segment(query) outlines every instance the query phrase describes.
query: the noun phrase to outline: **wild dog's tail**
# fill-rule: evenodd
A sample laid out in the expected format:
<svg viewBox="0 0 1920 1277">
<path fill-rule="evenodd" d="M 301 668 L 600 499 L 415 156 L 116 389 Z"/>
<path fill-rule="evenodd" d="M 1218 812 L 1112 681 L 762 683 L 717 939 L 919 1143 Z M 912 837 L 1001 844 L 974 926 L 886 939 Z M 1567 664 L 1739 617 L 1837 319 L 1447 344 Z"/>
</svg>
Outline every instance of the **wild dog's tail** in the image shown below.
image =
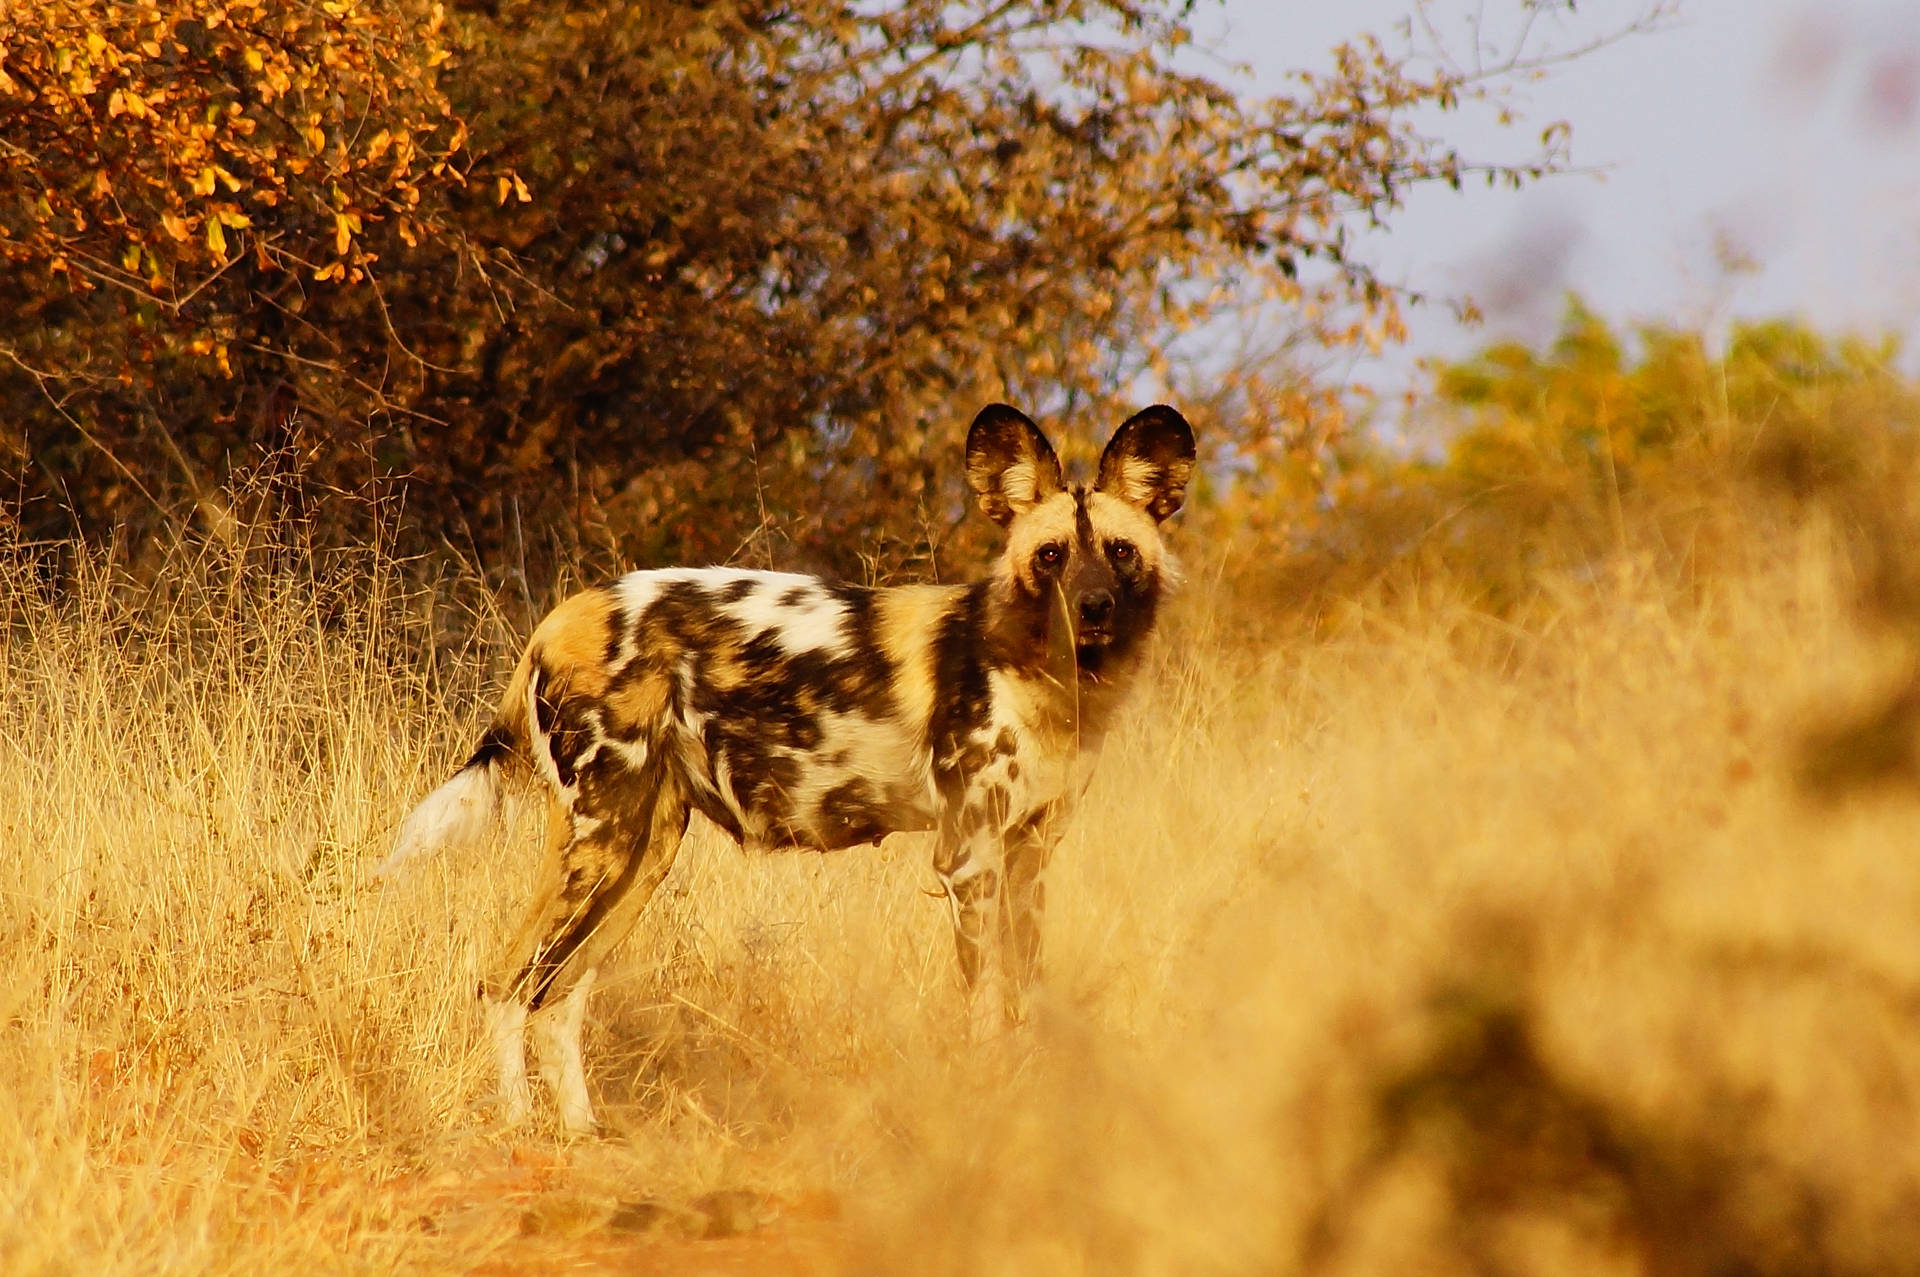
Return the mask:
<svg viewBox="0 0 1920 1277">
<path fill-rule="evenodd" d="M 495 833 L 507 789 L 530 776 L 527 690 L 531 676 L 532 658 L 530 651 L 520 662 L 493 719 L 473 753 L 456 773 L 418 803 L 401 822 L 389 855 L 371 872 L 376 880 L 388 879 L 406 862 L 429 852 L 480 845 Z"/>
</svg>

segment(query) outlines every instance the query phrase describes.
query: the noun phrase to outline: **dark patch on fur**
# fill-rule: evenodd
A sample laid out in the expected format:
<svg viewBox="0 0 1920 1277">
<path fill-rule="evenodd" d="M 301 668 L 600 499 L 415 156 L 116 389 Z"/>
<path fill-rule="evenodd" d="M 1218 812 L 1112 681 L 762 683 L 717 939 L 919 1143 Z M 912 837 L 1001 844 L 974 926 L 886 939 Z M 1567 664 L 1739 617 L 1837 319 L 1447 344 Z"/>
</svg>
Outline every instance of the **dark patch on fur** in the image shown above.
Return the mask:
<svg viewBox="0 0 1920 1277">
<path fill-rule="evenodd" d="M 1132 656 L 1154 627 L 1160 600 L 1159 577 L 1142 572 L 1133 576 L 1122 573 L 1114 574 L 1115 602 L 1108 628 L 1111 636 L 1102 661 L 1123 660 Z"/>
<path fill-rule="evenodd" d="M 893 661 L 880 645 L 876 623 L 876 593 L 873 589 L 844 584 L 826 586 L 828 594 L 843 606 L 842 628 L 847 640 L 847 653 L 835 661 L 829 672 L 827 706 L 839 713 L 857 713 L 881 719 L 897 712 L 893 691 L 898 672 Z"/>
<path fill-rule="evenodd" d="M 1029 676 L 1044 670 L 1049 656 L 1048 631 L 1054 609 L 1050 597 L 1050 581 L 1038 591 L 1026 589 L 1017 578 L 1008 582 L 1007 591 L 992 621 L 991 636 L 992 651 L 996 663 Z"/>
<path fill-rule="evenodd" d="M 697 581 L 677 580 L 666 583 L 643 617 L 640 638 L 642 649 L 667 650 L 687 653 L 704 660 L 736 643 L 742 629 L 740 621 L 718 611 L 711 596 Z"/>
<path fill-rule="evenodd" d="M 507 761 L 515 752 L 514 738 L 511 729 L 496 723 L 485 731 L 473 752 L 460 769 L 465 770 Z"/>
<path fill-rule="evenodd" d="M 618 670 L 622 663 L 621 658 L 625 637 L 624 626 L 613 622 L 622 614 L 615 589 L 610 585 L 595 591 L 609 599 L 608 610 L 607 636 L 603 657 L 605 668 L 611 671 Z"/>
<path fill-rule="evenodd" d="M 592 743 L 598 716 L 599 700 L 568 697 L 563 683 L 556 687 L 557 682 L 542 667 L 534 700 L 534 718 L 542 734 L 546 736 L 556 775 L 562 788 L 574 785 L 579 757 Z"/>
<path fill-rule="evenodd" d="M 1082 485 L 1076 485 L 1073 492 L 1075 503 L 1075 520 L 1076 534 L 1082 547 L 1089 553 L 1095 552 L 1095 538 L 1087 501 L 1087 489 Z"/>
<path fill-rule="evenodd" d="M 824 794 L 819 803 L 818 835 L 826 850 L 876 841 L 894 828 L 897 823 L 890 805 L 877 796 L 865 779 L 853 778 Z"/>
<path fill-rule="evenodd" d="M 601 861 L 570 868 L 561 898 L 577 905 L 567 926 L 530 960 L 513 984 L 524 992 L 530 1010 L 540 1010 L 568 959 L 594 932 L 625 895 L 647 858 L 671 853 L 675 848 L 652 845 L 651 829 L 665 786 L 658 761 L 637 774 L 621 766 L 602 762 L 583 771 L 577 812 L 607 821 L 591 838 L 615 850 L 619 869 L 609 878 Z M 682 808 L 681 832 L 685 822 Z"/>
<path fill-rule="evenodd" d="M 737 843 L 745 842 L 745 833 L 738 820 L 726 805 L 700 790 L 696 790 L 691 796 L 692 805 L 697 810 L 725 832 Z"/>
<path fill-rule="evenodd" d="M 933 678 L 936 694 L 929 727 L 935 783 L 946 810 L 957 816 L 968 778 L 984 762 L 983 751 L 970 743 L 975 733 L 986 725 L 991 713 L 990 685 L 980 637 L 986 632 L 987 584 L 971 586 L 956 607 L 944 618 L 933 645 Z"/>
</svg>

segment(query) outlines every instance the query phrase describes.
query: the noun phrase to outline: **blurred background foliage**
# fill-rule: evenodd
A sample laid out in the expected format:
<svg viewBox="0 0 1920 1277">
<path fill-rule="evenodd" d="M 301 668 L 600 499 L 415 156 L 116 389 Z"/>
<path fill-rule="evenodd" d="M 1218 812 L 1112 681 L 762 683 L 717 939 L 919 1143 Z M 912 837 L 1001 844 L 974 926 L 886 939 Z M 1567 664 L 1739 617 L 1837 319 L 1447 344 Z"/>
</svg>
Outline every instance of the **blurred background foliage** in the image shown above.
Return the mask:
<svg viewBox="0 0 1920 1277">
<path fill-rule="evenodd" d="M 1398 431 L 1351 429 L 1325 453 L 1250 469 L 1219 500 L 1219 516 L 1232 526 L 1260 529 L 1261 561 L 1246 568 L 1310 624 L 1323 623 L 1350 600 L 1404 595 L 1439 580 L 1474 607 L 1516 620 L 1534 606 L 1554 607 L 1536 588 L 1545 577 L 1590 576 L 1631 560 L 1641 562 L 1663 580 L 1697 583 L 1772 550 L 1764 528 L 1833 518 L 1863 566 L 1865 606 L 1875 616 L 1905 619 L 1920 636 L 1920 585 L 1899 549 L 1920 526 L 1920 511 L 1909 509 L 1920 415 L 1920 386 L 1902 371 L 1894 341 L 1824 335 L 1790 319 L 1734 324 L 1722 338 L 1651 323 L 1623 333 L 1571 297 L 1557 334 L 1536 345 L 1502 340 L 1459 362 L 1430 364 L 1428 390 Z"/>
<path fill-rule="evenodd" d="M 404 494 L 408 550 L 454 549 L 495 581 L 516 574 L 546 589 L 556 568 L 738 559 L 878 576 L 940 573 L 940 556 L 973 553 L 954 469 L 961 432 L 982 402 L 1006 397 L 1090 441 L 1144 397 L 1219 378 L 1233 408 L 1199 424 L 1222 455 L 1319 454 L 1339 441 L 1338 397 L 1277 361 L 1254 371 L 1180 364 L 1224 316 L 1278 303 L 1290 317 L 1285 348 L 1329 349 L 1395 340 L 1403 298 L 1349 253 L 1350 228 L 1386 220 L 1414 184 L 1528 180 L 1559 164 L 1564 133 L 1549 128 L 1530 160 L 1478 167 L 1416 125 L 1530 72 L 1524 59 L 1463 72 L 1404 59 L 1362 34 L 1286 97 L 1250 102 L 1192 48 L 1191 4 L 1159 0 L 915 0 L 881 6 L 825 0 L 735 0 L 665 5 L 626 0 L 326 0 L 314 7 L 271 0 L 20 0 L 0 17 L 0 491 L 30 537 L 115 539 L 135 561 L 154 538 L 232 526 L 229 477 L 271 458 L 289 481 L 273 489 L 333 541 L 366 535 L 377 499 Z"/>
</svg>

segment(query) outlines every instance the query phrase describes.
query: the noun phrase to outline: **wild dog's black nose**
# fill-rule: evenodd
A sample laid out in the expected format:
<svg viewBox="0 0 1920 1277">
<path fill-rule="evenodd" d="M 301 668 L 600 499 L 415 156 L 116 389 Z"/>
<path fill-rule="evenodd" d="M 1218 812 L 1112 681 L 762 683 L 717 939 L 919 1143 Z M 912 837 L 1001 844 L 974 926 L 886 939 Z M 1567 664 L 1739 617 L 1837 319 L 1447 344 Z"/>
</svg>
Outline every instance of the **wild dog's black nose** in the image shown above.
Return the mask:
<svg viewBox="0 0 1920 1277">
<path fill-rule="evenodd" d="M 1115 601 L 1111 591 L 1102 589 L 1089 592 L 1082 596 L 1079 603 L 1079 611 L 1082 625 L 1102 625 L 1109 619 L 1113 611 Z"/>
</svg>

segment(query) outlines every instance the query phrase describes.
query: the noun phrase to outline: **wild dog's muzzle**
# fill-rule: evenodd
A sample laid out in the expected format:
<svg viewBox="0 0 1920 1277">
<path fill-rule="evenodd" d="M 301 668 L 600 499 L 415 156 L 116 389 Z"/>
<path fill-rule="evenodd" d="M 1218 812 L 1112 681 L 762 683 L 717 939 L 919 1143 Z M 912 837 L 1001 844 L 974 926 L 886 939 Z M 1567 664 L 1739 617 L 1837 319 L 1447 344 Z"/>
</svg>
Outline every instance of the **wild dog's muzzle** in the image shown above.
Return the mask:
<svg viewBox="0 0 1920 1277">
<path fill-rule="evenodd" d="M 1112 624 L 1115 607 L 1115 598 L 1111 590 L 1102 588 L 1089 591 L 1080 596 L 1076 611 L 1076 646 L 1082 648 L 1097 648 L 1106 646 L 1113 638 Z"/>
</svg>

